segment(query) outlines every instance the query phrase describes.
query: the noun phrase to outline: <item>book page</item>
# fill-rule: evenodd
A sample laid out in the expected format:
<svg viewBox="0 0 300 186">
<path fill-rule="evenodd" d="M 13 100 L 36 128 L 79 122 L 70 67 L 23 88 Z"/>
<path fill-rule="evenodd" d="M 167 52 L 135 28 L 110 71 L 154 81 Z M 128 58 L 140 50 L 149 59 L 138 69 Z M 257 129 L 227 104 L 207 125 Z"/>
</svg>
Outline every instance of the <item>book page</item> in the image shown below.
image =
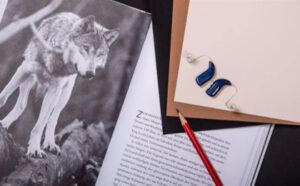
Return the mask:
<svg viewBox="0 0 300 186">
<path fill-rule="evenodd" d="M 155 60 L 153 37 L 152 29 L 150 29 L 139 61 L 131 83 L 112 138 L 96 184 L 98 186 L 115 185 L 113 186 L 126 185 L 176 185 L 181 186 L 192 185 L 214 185 L 209 175 L 204 166 L 187 137 L 186 134 L 162 135 L 162 128 L 161 124 L 159 99 Z M 196 134 L 202 145 L 225 185 L 249 185 L 253 180 L 255 173 L 258 169 L 257 166 L 262 154 L 263 146 L 270 131 L 270 125 L 264 125 L 262 126 L 256 126 L 240 128 L 221 130 L 198 132 Z"/>
<path fill-rule="evenodd" d="M 45 185 L 49 186 L 68 185 L 95 185 L 109 142 L 118 118 L 146 37 L 151 21 L 151 14 L 112 0 L 85 0 L 81 1 L 55 0 L 38 1 L 34 0 L 0 0 L 0 56 L 1 60 L 0 77 L 0 185 Z"/>
</svg>

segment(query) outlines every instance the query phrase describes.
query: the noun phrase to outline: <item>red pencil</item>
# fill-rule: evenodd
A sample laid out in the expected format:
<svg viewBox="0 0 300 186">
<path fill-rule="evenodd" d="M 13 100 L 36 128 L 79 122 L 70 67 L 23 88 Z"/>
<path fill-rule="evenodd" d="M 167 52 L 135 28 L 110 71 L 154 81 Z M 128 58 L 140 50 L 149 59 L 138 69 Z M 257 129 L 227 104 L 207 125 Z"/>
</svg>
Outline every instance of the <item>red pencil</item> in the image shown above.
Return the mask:
<svg viewBox="0 0 300 186">
<path fill-rule="evenodd" d="M 222 183 L 217 173 L 206 155 L 199 142 L 190 126 L 185 118 L 180 112 L 178 109 L 176 109 L 181 123 L 185 131 L 189 138 L 196 150 L 202 161 L 209 173 L 216 186 L 222 186 Z"/>
</svg>

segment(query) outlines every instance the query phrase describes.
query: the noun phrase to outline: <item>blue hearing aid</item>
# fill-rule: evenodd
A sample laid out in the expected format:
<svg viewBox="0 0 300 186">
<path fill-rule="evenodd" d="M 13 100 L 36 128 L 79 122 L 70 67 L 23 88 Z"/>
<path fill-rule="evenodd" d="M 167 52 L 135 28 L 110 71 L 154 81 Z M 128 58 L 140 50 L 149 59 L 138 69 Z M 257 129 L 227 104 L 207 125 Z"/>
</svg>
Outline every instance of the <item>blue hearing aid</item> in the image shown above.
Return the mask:
<svg viewBox="0 0 300 186">
<path fill-rule="evenodd" d="M 201 86 L 211 79 L 212 79 L 213 75 L 214 77 L 215 71 L 215 66 L 212 61 L 209 61 L 209 66 L 207 70 L 202 73 L 198 76 L 195 78 L 197 79 L 195 79 L 198 85 Z"/>
<path fill-rule="evenodd" d="M 212 97 L 213 97 L 218 94 L 219 91 L 225 86 L 231 86 L 232 84 L 229 80 L 225 79 L 218 79 L 214 81 L 212 85 L 208 88 L 206 92 L 207 94 L 208 95 Z"/>
</svg>

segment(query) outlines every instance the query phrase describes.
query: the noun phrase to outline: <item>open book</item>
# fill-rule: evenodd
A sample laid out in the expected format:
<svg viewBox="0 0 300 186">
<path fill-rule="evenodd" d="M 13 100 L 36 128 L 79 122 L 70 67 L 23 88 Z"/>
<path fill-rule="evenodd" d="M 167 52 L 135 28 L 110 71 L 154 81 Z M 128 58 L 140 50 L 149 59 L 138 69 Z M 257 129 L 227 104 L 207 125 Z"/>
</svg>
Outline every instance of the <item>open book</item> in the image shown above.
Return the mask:
<svg viewBox="0 0 300 186">
<path fill-rule="evenodd" d="M 128 91 L 107 152 L 97 182 L 96 186 L 119 185 L 180 185 L 184 186 L 189 185 L 214 185 L 209 175 L 185 134 L 166 135 L 162 135 L 162 131 L 157 78 L 156 73 L 155 57 L 152 28 L 150 28 Z M 272 129 L 271 125 L 256 126 L 200 132 L 196 133 L 209 157 L 225 185 L 249 185 L 254 182 L 259 169 L 259 165 L 263 157 Z"/>
</svg>

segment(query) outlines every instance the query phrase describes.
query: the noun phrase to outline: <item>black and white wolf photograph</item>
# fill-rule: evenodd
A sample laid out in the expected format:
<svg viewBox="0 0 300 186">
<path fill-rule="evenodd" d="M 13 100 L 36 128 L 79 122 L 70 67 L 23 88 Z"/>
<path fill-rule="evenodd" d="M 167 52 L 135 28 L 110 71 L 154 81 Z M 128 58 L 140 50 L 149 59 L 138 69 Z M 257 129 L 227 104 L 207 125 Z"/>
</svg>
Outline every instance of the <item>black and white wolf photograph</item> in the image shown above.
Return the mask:
<svg viewBox="0 0 300 186">
<path fill-rule="evenodd" d="M 0 147 L 0 184 L 9 186 L 24 185 L 95 185 L 112 133 L 120 111 L 146 36 L 151 20 L 150 14 L 141 11 L 111 0 L 0 0 Z"/>
</svg>

